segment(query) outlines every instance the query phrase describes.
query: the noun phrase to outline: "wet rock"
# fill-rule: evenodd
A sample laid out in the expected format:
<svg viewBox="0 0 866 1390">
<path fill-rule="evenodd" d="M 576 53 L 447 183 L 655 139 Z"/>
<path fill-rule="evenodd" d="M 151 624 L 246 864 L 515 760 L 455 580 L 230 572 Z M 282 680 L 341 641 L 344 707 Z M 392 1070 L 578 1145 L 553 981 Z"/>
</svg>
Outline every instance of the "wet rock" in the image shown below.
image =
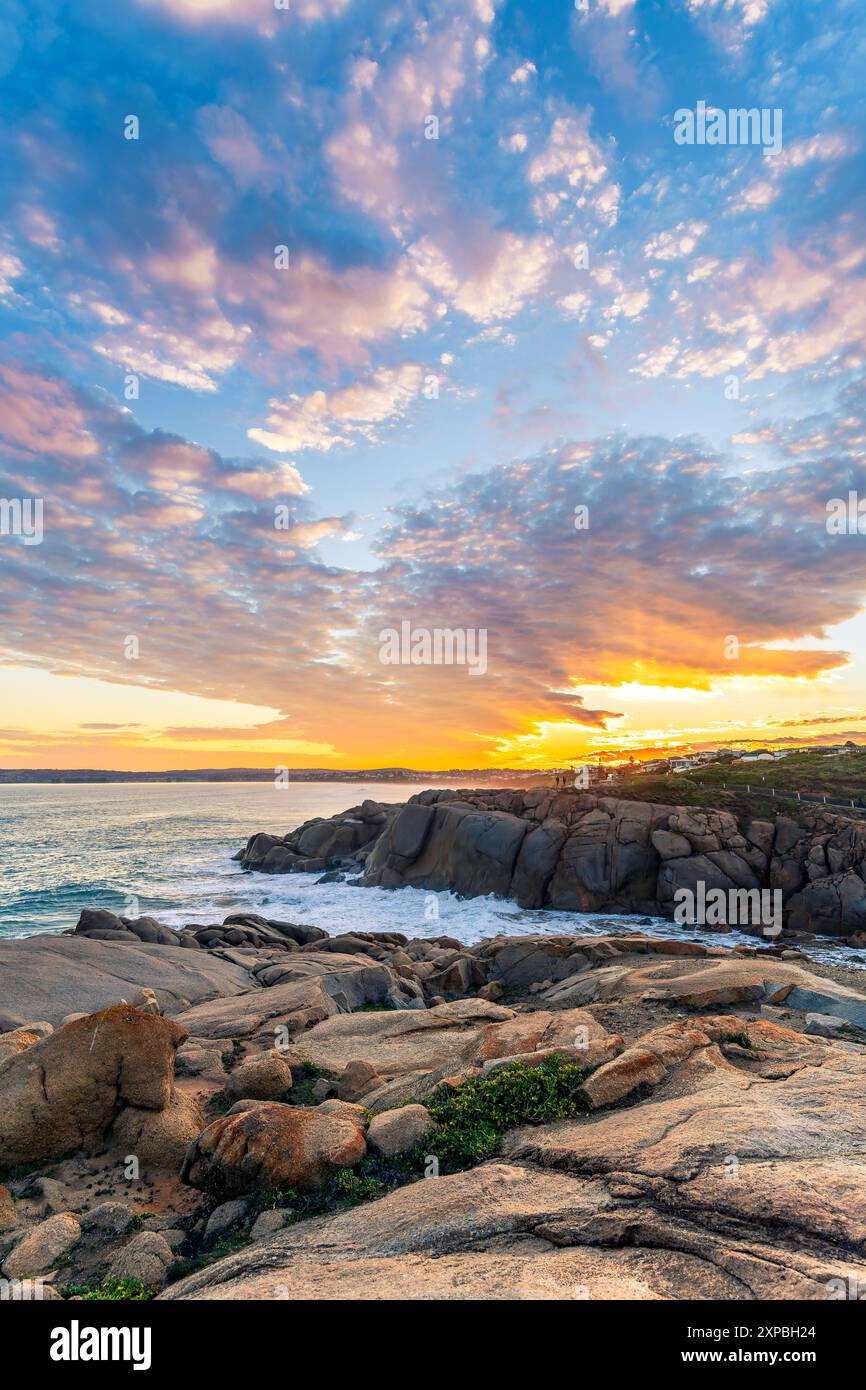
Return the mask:
<svg viewBox="0 0 866 1390">
<path fill-rule="evenodd" d="M 789 926 L 798 931 L 808 930 L 821 934 L 847 936 L 866 928 L 866 884 L 856 872 L 850 870 L 844 873 L 818 879 L 811 882 L 791 898 L 789 905 Z"/>
</svg>

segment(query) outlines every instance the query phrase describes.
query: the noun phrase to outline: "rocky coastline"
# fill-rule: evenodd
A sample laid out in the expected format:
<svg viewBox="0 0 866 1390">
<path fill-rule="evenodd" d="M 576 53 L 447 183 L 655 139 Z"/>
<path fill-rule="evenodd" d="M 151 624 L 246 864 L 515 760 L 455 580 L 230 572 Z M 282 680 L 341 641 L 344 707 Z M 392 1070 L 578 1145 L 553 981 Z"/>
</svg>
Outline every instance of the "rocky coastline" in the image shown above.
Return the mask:
<svg viewBox="0 0 866 1390">
<path fill-rule="evenodd" d="M 467 898 L 489 894 L 516 900 L 521 908 L 672 916 L 677 890 L 779 892 L 784 931 L 866 939 L 866 823 L 822 810 L 796 821 L 783 813 L 771 819 L 738 817 L 728 810 L 701 810 L 577 792 L 426 790 L 395 806 L 368 800 L 336 817 L 313 819 L 283 837 L 260 832 L 235 856 L 246 870 L 267 873 L 361 873 L 354 883 L 388 889 L 411 886 L 435 892 L 449 890 Z"/>
<path fill-rule="evenodd" d="M 346 931 L 336 933 L 246 912 L 177 933 L 155 920 L 86 910 L 70 933 L 0 942 L 0 1284 L 13 1298 L 162 1300 L 819 1300 L 860 1297 L 866 1285 L 866 992 L 860 972 L 816 965 L 788 939 L 731 947 L 635 932 L 494 937 L 470 946 L 445 936 L 355 931 L 348 896 Z M 730 854 L 766 876 L 791 874 L 790 913 L 810 885 L 863 868 L 855 831 L 825 822 L 795 839 L 779 822 L 766 830 L 679 818 L 678 810 L 575 797 L 555 809 L 566 836 L 555 855 L 528 856 L 527 841 L 552 827 L 544 803 L 483 807 L 461 794 L 424 793 L 401 808 L 368 803 L 343 817 L 311 823 L 273 846 L 251 838 L 243 862 L 260 865 L 279 847 L 318 873 L 361 873 L 362 880 L 460 884 L 460 891 L 537 891 L 590 892 L 587 863 L 605 867 L 598 894 L 637 904 L 662 900 L 624 890 L 673 864 L 702 859 L 731 876 Z M 669 838 L 678 834 L 691 851 L 665 857 Z"/>
</svg>

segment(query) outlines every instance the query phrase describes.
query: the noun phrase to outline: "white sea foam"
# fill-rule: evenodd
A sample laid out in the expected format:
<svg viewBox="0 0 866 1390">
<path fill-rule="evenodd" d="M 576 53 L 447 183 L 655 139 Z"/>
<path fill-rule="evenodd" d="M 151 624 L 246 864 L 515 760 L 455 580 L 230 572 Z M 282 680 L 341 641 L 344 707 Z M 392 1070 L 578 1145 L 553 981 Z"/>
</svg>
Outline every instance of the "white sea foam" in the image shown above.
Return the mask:
<svg viewBox="0 0 866 1390">
<path fill-rule="evenodd" d="M 665 918 L 611 913 L 582 913 L 521 909 L 516 903 L 490 896 L 464 900 L 449 892 L 432 893 L 411 887 L 393 890 L 355 886 L 350 883 L 317 883 L 315 874 L 267 875 L 243 872 L 236 864 L 210 860 L 184 875 L 185 909 L 160 912 L 159 917 L 167 926 L 218 924 L 228 915 L 245 911 L 280 920 L 319 926 L 333 935 L 353 931 L 395 931 L 412 938 L 447 936 L 467 945 L 496 936 L 559 935 L 572 934 L 607 935 L 642 933 L 661 938 L 694 941 L 713 946 L 760 945 L 760 938 L 734 930 L 725 932 L 686 929 Z M 840 954 L 839 947 L 811 943 L 805 948 L 811 959 L 858 968 L 856 952 Z"/>
</svg>

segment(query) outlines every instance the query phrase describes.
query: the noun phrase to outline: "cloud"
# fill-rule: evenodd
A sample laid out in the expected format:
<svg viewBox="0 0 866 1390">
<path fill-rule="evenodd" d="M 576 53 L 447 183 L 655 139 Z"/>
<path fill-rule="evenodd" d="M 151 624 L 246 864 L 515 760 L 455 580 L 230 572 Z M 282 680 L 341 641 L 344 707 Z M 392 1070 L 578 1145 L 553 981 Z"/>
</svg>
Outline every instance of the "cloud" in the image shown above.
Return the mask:
<svg viewBox="0 0 866 1390">
<path fill-rule="evenodd" d="M 800 247 L 777 244 L 768 262 L 742 258 L 725 266 L 709 266 L 690 299 L 678 295 L 678 339 L 640 356 L 632 370 L 639 375 L 657 375 L 654 364 L 667 361 L 674 379 L 716 376 L 739 370 L 748 381 L 757 382 L 772 374 L 789 376 L 823 362 L 836 372 L 859 367 L 866 349 L 866 246 L 838 233 L 829 243 L 816 239 Z M 679 342 L 686 333 L 692 345 L 679 348 Z"/>
<path fill-rule="evenodd" d="M 295 472 L 275 472 L 271 495 L 263 488 L 267 467 L 224 458 L 176 435 L 143 431 L 128 414 L 78 394 L 76 429 L 69 429 L 69 388 L 8 366 L 26 420 L 47 400 L 66 408 L 51 437 L 72 452 L 32 455 L 30 434 L 23 448 L 47 508 L 44 544 L 10 551 L 0 574 L 0 596 L 11 619 L 1 638 L 7 656 L 66 671 L 291 711 L 293 737 L 326 744 L 343 721 L 382 749 L 384 713 L 391 746 L 405 747 L 420 723 L 465 748 L 527 731 L 536 721 L 562 721 L 601 730 L 619 718 L 615 689 L 632 682 L 708 689 L 733 677 L 814 678 L 845 665 L 847 657 L 826 643 L 827 631 L 859 611 L 866 587 L 866 559 L 826 529 L 825 499 L 866 483 L 854 442 L 864 430 L 862 395 L 853 390 L 839 400 L 844 429 L 828 453 L 800 455 L 770 472 L 741 475 L 698 439 L 618 436 L 572 443 L 465 478 L 397 508 L 374 544 L 379 567 L 362 571 L 325 565 L 316 547 L 350 532 L 351 517 L 314 515 Z M 377 633 L 404 620 L 419 625 L 487 629 L 489 676 L 469 683 L 458 669 L 380 666 Z M 67 502 L 63 488 L 83 432 L 99 447 L 101 497 Z M 328 403 L 353 425 L 378 423 L 396 400 L 374 388 L 354 400 L 335 392 Z M 140 638 L 140 661 L 125 660 L 123 638 L 131 632 Z M 588 703 L 582 692 L 589 685 L 611 690 L 609 703 Z M 289 525 L 274 527 L 274 502 L 291 502 Z M 828 433 L 828 420 L 803 420 L 803 437 Z M 736 666 L 726 658 L 726 639 L 733 632 L 741 645 Z M 573 527 L 577 504 L 589 507 L 589 530 Z M 256 481 L 250 493 L 230 490 L 247 473 Z"/>
<path fill-rule="evenodd" d="M 412 247 L 411 256 L 419 276 L 464 314 L 479 324 L 512 317 L 539 292 L 549 276 L 555 253 L 553 242 L 547 236 L 521 237 L 515 234 L 476 226 L 465 228 L 450 253 L 426 237 Z"/>
<path fill-rule="evenodd" d="M 271 412 L 267 418 L 268 429 L 253 428 L 247 431 L 249 437 L 266 448 L 289 453 L 309 448 L 326 452 L 337 446 L 350 446 L 359 436 L 374 441 L 377 427 L 403 417 L 418 394 L 422 378 L 422 369 L 418 364 L 405 363 L 395 368 L 381 368 L 366 378 L 335 392 L 317 391 L 306 397 L 295 396 L 284 402 L 270 401 Z"/>
<path fill-rule="evenodd" d="M 732 202 L 730 210 L 751 212 L 769 207 L 779 196 L 785 176 L 815 163 L 832 165 L 851 157 L 858 150 L 858 143 L 849 132 L 836 131 L 816 134 L 787 144 L 773 158 L 764 161 L 762 176 L 748 184 Z"/>
<path fill-rule="evenodd" d="M 279 9 L 272 3 L 263 5 L 262 0 L 136 0 L 139 4 L 158 8 L 182 22 L 194 25 L 224 24 L 247 25 L 253 24 L 264 36 L 271 37 L 279 32 L 276 26 L 281 20 L 290 16 L 309 23 L 338 16 L 348 7 L 352 0 L 291 0 Z"/>
<path fill-rule="evenodd" d="M 94 458 L 99 452 L 98 443 L 87 427 L 84 413 L 72 388 L 60 380 L 45 377 L 22 364 L 11 362 L 0 365 L 0 437 L 16 457 L 25 461 L 57 454 L 72 463 Z"/>
<path fill-rule="evenodd" d="M 545 191 L 534 200 L 537 213 L 541 221 L 564 203 L 582 208 L 590 206 L 603 223 L 611 225 L 617 221 L 620 192 L 618 186 L 607 179 L 608 164 L 600 146 L 589 134 L 589 111 L 578 115 L 562 115 L 555 118 L 546 145 L 531 161 L 528 168 L 528 177 L 531 184 L 540 186 Z"/>
</svg>

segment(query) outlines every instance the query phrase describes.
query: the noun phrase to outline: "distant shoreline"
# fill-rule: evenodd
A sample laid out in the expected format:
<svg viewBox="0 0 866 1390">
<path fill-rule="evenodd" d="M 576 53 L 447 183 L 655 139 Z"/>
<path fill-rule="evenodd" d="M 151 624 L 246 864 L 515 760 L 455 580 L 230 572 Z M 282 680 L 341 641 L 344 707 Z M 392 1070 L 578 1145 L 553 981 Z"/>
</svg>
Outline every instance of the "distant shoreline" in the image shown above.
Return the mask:
<svg viewBox="0 0 866 1390">
<path fill-rule="evenodd" d="M 98 770 L 0 770 L 0 785 L 60 785 L 149 784 L 271 783 L 275 781 L 273 769 L 258 769 L 199 770 L 172 772 L 105 772 Z M 353 771 L 289 770 L 286 783 L 327 784 L 392 783 L 396 785 L 411 783 L 427 784 L 434 783 L 465 784 L 470 786 L 503 785 L 504 777 L 525 787 L 534 781 L 545 782 L 545 774 L 494 769 L 482 771 L 420 771 L 409 769 L 389 770 Z"/>
</svg>

